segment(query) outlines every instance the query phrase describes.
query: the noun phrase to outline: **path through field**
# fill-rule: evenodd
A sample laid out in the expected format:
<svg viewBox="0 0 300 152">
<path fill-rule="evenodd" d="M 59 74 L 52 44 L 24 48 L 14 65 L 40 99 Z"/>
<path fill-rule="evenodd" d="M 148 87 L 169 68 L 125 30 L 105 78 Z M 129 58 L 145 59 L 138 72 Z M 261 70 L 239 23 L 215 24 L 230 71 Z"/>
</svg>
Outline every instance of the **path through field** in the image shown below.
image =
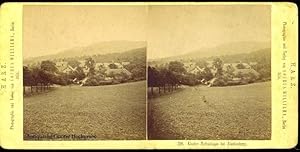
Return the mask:
<svg viewBox="0 0 300 152">
<path fill-rule="evenodd" d="M 54 137 L 54 140 L 75 140 L 70 138 L 72 135 L 78 137 L 85 137 L 98 140 L 103 139 L 107 140 L 118 139 L 145 139 L 146 129 L 146 105 L 145 100 L 146 92 L 145 88 L 146 84 L 146 81 L 137 82 L 124 84 L 107 86 L 87 87 L 74 86 L 70 87 L 60 87 L 53 91 L 43 94 L 24 98 L 24 140 L 37 140 L 37 137 L 43 138 L 40 140 L 50 140 L 42 137 Z"/>
<path fill-rule="evenodd" d="M 182 91 L 152 99 L 149 100 L 148 113 L 149 117 L 148 121 L 149 129 L 148 135 L 150 139 L 201 139 L 203 140 L 208 139 L 212 140 L 223 139 L 231 140 L 264 139 L 271 139 L 271 82 L 264 82 L 262 83 L 258 83 L 240 86 L 222 87 L 212 87 L 210 88 L 202 86 L 185 88 Z"/>
</svg>

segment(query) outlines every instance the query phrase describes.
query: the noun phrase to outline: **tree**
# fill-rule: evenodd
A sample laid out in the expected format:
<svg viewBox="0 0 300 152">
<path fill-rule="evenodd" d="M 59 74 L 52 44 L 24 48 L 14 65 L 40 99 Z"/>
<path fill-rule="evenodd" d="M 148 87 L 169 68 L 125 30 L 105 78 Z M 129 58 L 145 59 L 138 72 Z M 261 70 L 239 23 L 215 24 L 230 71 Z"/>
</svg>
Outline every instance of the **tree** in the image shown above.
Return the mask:
<svg viewBox="0 0 300 152">
<path fill-rule="evenodd" d="M 213 61 L 213 65 L 216 70 L 217 70 L 216 75 L 217 76 L 222 76 L 223 74 L 223 61 L 219 58 L 215 58 Z"/>
<path fill-rule="evenodd" d="M 211 71 L 207 66 L 204 70 L 204 79 L 207 81 L 211 80 L 213 77 L 213 75 Z"/>
<path fill-rule="evenodd" d="M 74 74 L 78 80 L 81 80 L 85 78 L 85 75 L 83 69 L 81 67 L 77 67 L 76 71 L 73 71 Z"/>
<path fill-rule="evenodd" d="M 99 68 L 97 70 L 99 74 L 105 75 L 106 69 L 104 66 L 105 65 L 101 65 L 97 67 Z"/>
<path fill-rule="evenodd" d="M 36 88 L 36 92 L 38 92 L 38 85 L 41 84 L 41 80 L 40 73 L 41 69 L 37 67 L 33 67 L 32 70 L 32 75 L 33 81 L 32 82 L 34 86 L 35 84 Z"/>
<path fill-rule="evenodd" d="M 171 61 L 169 64 L 169 68 L 168 69 L 173 72 L 180 73 L 178 74 L 182 74 L 186 73 L 186 69 L 184 68 L 184 64 L 178 61 Z"/>
<path fill-rule="evenodd" d="M 226 68 L 226 72 L 228 75 L 228 76 L 232 78 L 234 76 L 234 72 L 235 70 L 232 65 L 228 65 Z"/>
<path fill-rule="evenodd" d="M 131 62 L 129 63 L 131 64 L 125 65 L 124 64 L 124 68 L 131 72 L 132 74 L 133 79 L 138 80 L 142 80 L 146 79 L 146 61 L 142 59 L 137 59 Z"/>
<path fill-rule="evenodd" d="M 150 86 L 151 90 L 151 95 L 153 95 L 153 90 L 155 78 L 154 73 L 154 69 L 152 67 L 148 66 L 148 80 L 147 83 L 149 88 Z"/>
<path fill-rule="evenodd" d="M 130 71 L 132 73 L 132 77 L 138 80 L 143 79 L 145 79 L 146 74 L 146 70 L 147 69 L 143 68 L 136 67 L 134 68 Z"/>
<path fill-rule="evenodd" d="M 173 73 L 171 70 L 169 74 L 168 72 L 169 80 L 169 82 L 171 86 L 171 90 L 173 91 L 174 87 L 176 90 L 177 86 L 178 82 L 179 84 L 178 76 L 180 76 L 175 74 L 177 73 Z"/>
<path fill-rule="evenodd" d="M 163 87 L 164 93 L 166 92 L 167 78 L 167 74 L 169 70 L 168 69 L 163 67 L 163 69 L 162 67 L 159 71 L 158 82 L 159 86 Z M 160 89 L 159 87 L 159 91 L 160 93 Z"/>
<path fill-rule="evenodd" d="M 23 66 L 23 84 L 24 88 L 23 89 L 25 95 L 26 92 L 25 87 L 28 86 L 30 86 L 31 94 L 32 92 L 32 87 L 34 84 L 33 75 L 32 77 L 32 72 L 27 66 Z"/>
<path fill-rule="evenodd" d="M 55 82 L 56 76 L 55 77 L 54 73 L 57 73 L 58 69 L 56 67 L 55 63 L 51 61 L 47 60 L 46 61 L 42 61 L 41 64 L 41 68 L 39 72 L 38 73 L 40 78 L 41 90 L 43 89 L 46 90 L 46 88 L 49 88 L 49 85 L 53 84 Z"/>
<path fill-rule="evenodd" d="M 168 70 L 166 73 L 166 77 L 165 75 L 166 79 L 166 83 L 169 85 L 168 89 L 169 93 L 171 90 L 171 86 L 173 90 L 173 81 L 174 77 L 173 79 L 174 76 L 172 72 L 173 71 Z"/>
<path fill-rule="evenodd" d="M 51 61 L 47 60 L 46 61 L 42 61 L 41 64 L 41 70 L 43 70 L 53 73 L 58 71 L 58 69 L 56 67 L 55 63 Z"/>
<path fill-rule="evenodd" d="M 53 75 L 49 72 L 45 70 L 39 70 L 39 73 L 38 74 L 40 78 L 41 90 L 42 91 L 44 90 L 45 92 L 45 87 L 49 85 L 49 83 L 51 83 L 53 79 L 52 76 Z"/>
<path fill-rule="evenodd" d="M 87 57 L 85 64 L 87 67 L 88 68 L 89 68 L 88 76 L 94 75 L 95 73 L 95 62 L 90 56 L 88 59 Z"/>
<path fill-rule="evenodd" d="M 158 81 L 158 76 L 159 72 L 153 67 L 148 66 L 148 82 L 147 80 L 148 84 L 148 88 L 149 86 L 151 90 L 151 95 L 155 94 L 154 93 L 153 89 L 156 85 L 157 87 Z"/>
</svg>

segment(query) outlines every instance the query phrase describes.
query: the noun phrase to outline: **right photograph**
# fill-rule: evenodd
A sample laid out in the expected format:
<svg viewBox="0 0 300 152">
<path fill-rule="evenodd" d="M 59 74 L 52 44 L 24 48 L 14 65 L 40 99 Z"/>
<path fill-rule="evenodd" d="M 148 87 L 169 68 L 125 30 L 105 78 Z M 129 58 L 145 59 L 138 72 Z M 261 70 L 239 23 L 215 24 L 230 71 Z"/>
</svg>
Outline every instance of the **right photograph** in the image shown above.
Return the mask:
<svg viewBox="0 0 300 152">
<path fill-rule="evenodd" d="M 175 5 L 153 5 L 148 8 L 147 32 L 147 59 L 148 83 L 147 88 L 148 120 L 147 124 L 148 130 L 148 139 L 155 140 L 271 140 L 271 20 L 271 5 L 199 5 L 195 6 Z"/>
</svg>

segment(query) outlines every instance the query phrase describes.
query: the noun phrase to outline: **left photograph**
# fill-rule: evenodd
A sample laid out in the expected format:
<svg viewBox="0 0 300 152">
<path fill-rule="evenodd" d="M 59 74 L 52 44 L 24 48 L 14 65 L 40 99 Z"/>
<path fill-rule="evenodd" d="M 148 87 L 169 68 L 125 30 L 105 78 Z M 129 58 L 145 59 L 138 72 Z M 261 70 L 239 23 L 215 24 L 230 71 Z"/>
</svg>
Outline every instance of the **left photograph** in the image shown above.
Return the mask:
<svg viewBox="0 0 300 152">
<path fill-rule="evenodd" d="M 55 5 L 24 5 L 23 10 L 23 104 L 23 140 L 141 140 L 146 139 L 146 53 L 147 48 L 146 35 L 147 6 L 115 6 Z"/>
</svg>

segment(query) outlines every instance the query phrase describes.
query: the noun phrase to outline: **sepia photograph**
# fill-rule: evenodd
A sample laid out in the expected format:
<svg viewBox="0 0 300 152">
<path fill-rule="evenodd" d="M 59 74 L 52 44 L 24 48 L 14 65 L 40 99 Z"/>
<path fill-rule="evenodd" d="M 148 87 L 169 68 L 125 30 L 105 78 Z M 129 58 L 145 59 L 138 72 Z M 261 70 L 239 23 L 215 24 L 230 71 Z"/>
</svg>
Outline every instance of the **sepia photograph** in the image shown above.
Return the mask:
<svg viewBox="0 0 300 152">
<path fill-rule="evenodd" d="M 147 40 L 147 62 L 148 77 L 147 82 L 148 114 L 148 139 L 157 140 L 271 140 L 271 5 L 201 5 L 197 6 L 179 5 L 155 5 L 148 8 Z"/>
<path fill-rule="evenodd" d="M 90 5 L 24 5 L 23 10 L 23 104 L 23 140 L 141 140 L 146 140 L 146 91 L 146 29 L 147 11 L 146 6 Z"/>
<path fill-rule="evenodd" d="M 134 2 L 58 3 L 50 2 L 43 3 L 27 2 L 12 3 L 8 2 L 0 5 L 0 55 L 0 128 L 0 146 L 5 149 L 153 149 L 294 149 L 298 143 L 298 13 L 297 5 L 292 2 Z"/>
</svg>

